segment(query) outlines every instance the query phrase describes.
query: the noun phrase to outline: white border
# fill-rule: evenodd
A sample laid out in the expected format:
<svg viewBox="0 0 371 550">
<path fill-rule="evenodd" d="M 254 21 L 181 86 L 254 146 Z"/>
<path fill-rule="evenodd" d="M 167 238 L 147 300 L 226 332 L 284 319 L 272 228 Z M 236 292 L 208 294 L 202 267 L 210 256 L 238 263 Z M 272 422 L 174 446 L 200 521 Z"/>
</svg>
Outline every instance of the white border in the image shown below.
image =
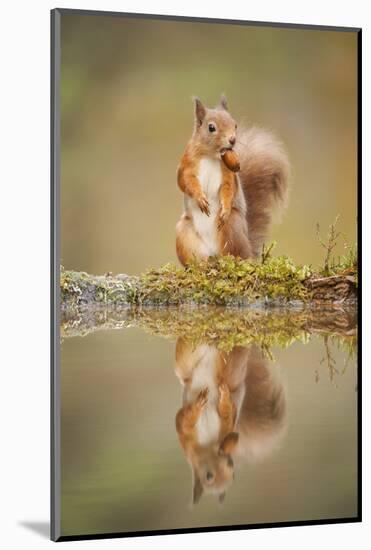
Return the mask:
<svg viewBox="0 0 371 550">
<path fill-rule="evenodd" d="M 363 27 L 363 98 L 371 97 L 369 52 L 371 48 L 369 32 L 370 19 L 367 2 L 328 2 L 313 0 L 307 3 L 284 0 L 252 3 L 181 2 L 105 1 L 54 2 L 21 0 L 2 6 L 2 27 L 0 35 L 1 75 L 1 113 L 0 124 L 2 141 L 0 169 L 1 195 L 1 283 L 2 295 L 1 336 L 2 395 L 0 400 L 2 428 L 1 475 L 1 541 L 5 548 L 39 548 L 52 543 L 32 530 L 23 526 L 22 522 L 46 522 L 49 518 L 49 175 L 49 10 L 58 7 L 166 14 L 359 27 Z M 191 545 L 233 545 L 237 548 L 249 545 L 289 549 L 337 546 L 337 550 L 354 546 L 364 548 L 370 531 L 369 499 L 366 491 L 364 497 L 364 524 L 359 524 L 273 529 L 241 532 L 182 535 L 136 539 L 77 542 L 68 543 L 70 547 L 76 545 L 125 545 L 132 548 L 170 548 L 175 544 L 182 549 Z M 370 181 L 367 154 L 370 150 L 369 133 L 370 112 L 367 102 L 363 107 L 364 130 L 363 151 L 364 167 L 363 182 Z M 370 378 L 367 369 L 370 345 L 364 338 L 364 427 L 370 412 L 367 396 Z M 370 453 L 369 436 L 364 428 L 364 485 L 370 487 L 368 468 Z M 366 334 L 370 297 L 366 284 L 364 290 L 364 311 Z M 370 227 L 369 216 L 364 215 L 363 242 L 367 243 Z M 370 261 L 365 253 L 363 257 L 365 282 L 370 279 Z M 364 211 L 369 202 L 369 189 L 365 183 L 363 194 Z"/>
</svg>

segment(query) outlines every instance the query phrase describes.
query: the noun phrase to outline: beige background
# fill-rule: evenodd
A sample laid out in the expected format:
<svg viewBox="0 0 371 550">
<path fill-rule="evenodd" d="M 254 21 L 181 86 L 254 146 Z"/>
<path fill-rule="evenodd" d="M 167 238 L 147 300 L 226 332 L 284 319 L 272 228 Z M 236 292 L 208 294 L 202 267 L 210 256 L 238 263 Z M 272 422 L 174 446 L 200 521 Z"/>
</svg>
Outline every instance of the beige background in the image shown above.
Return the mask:
<svg viewBox="0 0 371 550">
<path fill-rule="evenodd" d="M 213 105 L 223 90 L 228 96 L 231 110 L 237 120 L 269 127 L 278 134 L 285 144 L 293 164 L 293 183 L 290 206 L 282 224 L 274 228 L 272 238 L 278 240 L 277 252 L 291 255 L 296 262 L 319 263 L 324 255 L 316 237 L 316 222 L 320 222 L 323 232 L 339 213 L 339 227 L 350 243 L 354 242 L 356 227 L 356 33 L 255 27 L 250 26 L 127 19 L 107 17 L 64 15 L 62 19 L 62 75 L 61 262 L 65 267 L 99 273 L 107 271 L 137 273 L 150 266 L 176 260 L 174 245 L 174 227 L 182 208 L 182 197 L 176 186 L 175 175 L 176 166 L 192 130 L 193 118 L 191 96 L 197 93 L 208 105 Z"/>
</svg>

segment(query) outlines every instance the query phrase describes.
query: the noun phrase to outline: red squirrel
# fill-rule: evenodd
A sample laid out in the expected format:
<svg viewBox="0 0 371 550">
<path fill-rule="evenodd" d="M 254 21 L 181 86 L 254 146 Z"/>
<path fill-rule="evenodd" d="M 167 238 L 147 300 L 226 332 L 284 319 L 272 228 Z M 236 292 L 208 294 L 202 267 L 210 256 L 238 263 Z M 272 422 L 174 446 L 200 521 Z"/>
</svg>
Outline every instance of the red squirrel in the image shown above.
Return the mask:
<svg viewBox="0 0 371 550">
<path fill-rule="evenodd" d="M 241 458 L 252 460 L 258 460 L 271 453 L 279 443 L 286 431 L 287 422 L 285 389 L 277 365 L 271 366 L 256 346 L 248 348 L 238 346 L 228 353 L 218 350 L 216 346 L 205 343 L 195 346 L 179 337 L 176 346 L 176 373 L 183 386 L 183 404 L 176 416 L 176 428 L 183 451 L 192 469 L 193 479 L 193 504 L 197 503 L 203 494 L 214 494 L 221 503 L 234 479 L 235 460 Z"/>
<path fill-rule="evenodd" d="M 213 109 L 205 107 L 199 99 L 195 97 L 195 119 L 193 135 L 187 145 L 177 170 L 177 182 L 180 189 L 184 194 L 184 211 L 176 227 L 176 249 L 179 260 L 184 265 L 195 259 L 202 260 L 212 256 L 229 254 L 245 259 L 257 259 L 275 213 L 282 210 L 287 203 L 289 174 L 290 168 L 288 158 L 281 145 L 270 132 L 259 128 L 239 129 L 235 121 L 229 112 L 226 97 L 222 95 L 219 105 Z"/>
</svg>

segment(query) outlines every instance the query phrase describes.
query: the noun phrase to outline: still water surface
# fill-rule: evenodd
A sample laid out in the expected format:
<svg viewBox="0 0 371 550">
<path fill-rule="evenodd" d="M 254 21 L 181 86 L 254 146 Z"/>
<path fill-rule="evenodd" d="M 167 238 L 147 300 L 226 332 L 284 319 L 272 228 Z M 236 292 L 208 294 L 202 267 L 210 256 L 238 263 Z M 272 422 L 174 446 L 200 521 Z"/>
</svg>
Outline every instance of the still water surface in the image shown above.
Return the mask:
<svg viewBox="0 0 371 550">
<path fill-rule="evenodd" d="M 357 395 L 356 362 L 335 339 L 326 344 L 321 336 L 312 336 L 307 344 L 297 342 L 284 349 L 272 348 L 274 358 L 263 355 L 257 345 L 237 346 L 228 354 L 209 343 L 188 344 L 181 337 L 176 340 L 151 335 L 137 327 L 115 330 L 104 330 L 64 339 L 61 349 L 62 462 L 62 535 L 71 535 L 175 529 L 199 527 L 354 517 L 357 513 Z M 198 426 L 197 434 L 183 426 L 176 428 L 176 416 L 181 409 L 195 401 L 202 386 L 208 386 L 209 420 Z M 234 405 L 234 420 L 219 439 L 212 403 L 218 403 L 220 392 L 214 374 L 221 373 Z M 205 445 L 197 447 L 192 440 L 200 437 Z M 237 433 L 235 437 L 225 438 L 230 432 Z"/>
</svg>

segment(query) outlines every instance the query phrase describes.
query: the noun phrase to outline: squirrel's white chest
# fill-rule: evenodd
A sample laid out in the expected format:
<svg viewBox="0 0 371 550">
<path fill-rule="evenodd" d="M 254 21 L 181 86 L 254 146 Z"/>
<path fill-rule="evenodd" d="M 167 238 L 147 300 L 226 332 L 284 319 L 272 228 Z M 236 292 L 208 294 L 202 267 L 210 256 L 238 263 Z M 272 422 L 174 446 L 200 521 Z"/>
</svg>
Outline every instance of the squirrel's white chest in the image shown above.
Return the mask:
<svg viewBox="0 0 371 550">
<path fill-rule="evenodd" d="M 216 220 L 220 207 L 219 190 L 222 183 L 222 177 L 221 160 L 205 157 L 200 160 L 197 176 L 202 189 L 209 203 L 210 217 L 202 213 L 196 201 L 190 199 L 187 206 L 192 215 L 195 229 L 203 241 L 208 255 L 215 255 L 219 253 L 217 233 Z"/>
<path fill-rule="evenodd" d="M 207 445 L 218 440 L 220 429 L 220 418 L 217 409 L 219 394 L 216 375 L 216 365 L 219 352 L 213 346 L 201 345 L 202 354 L 198 364 L 192 374 L 192 379 L 185 391 L 185 402 L 190 403 L 195 401 L 200 391 L 206 388 L 209 390 L 207 403 L 203 409 L 196 424 L 196 430 L 198 443 L 202 445 Z"/>
<path fill-rule="evenodd" d="M 206 157 L 201 159 L 198 170 L 198 178 L 202 188 L 211 206 L 219 207 L 219 189 L 222 182 L 222 178 L 221 161 L 218 159 L 214 159 Z"/>
</svg>

